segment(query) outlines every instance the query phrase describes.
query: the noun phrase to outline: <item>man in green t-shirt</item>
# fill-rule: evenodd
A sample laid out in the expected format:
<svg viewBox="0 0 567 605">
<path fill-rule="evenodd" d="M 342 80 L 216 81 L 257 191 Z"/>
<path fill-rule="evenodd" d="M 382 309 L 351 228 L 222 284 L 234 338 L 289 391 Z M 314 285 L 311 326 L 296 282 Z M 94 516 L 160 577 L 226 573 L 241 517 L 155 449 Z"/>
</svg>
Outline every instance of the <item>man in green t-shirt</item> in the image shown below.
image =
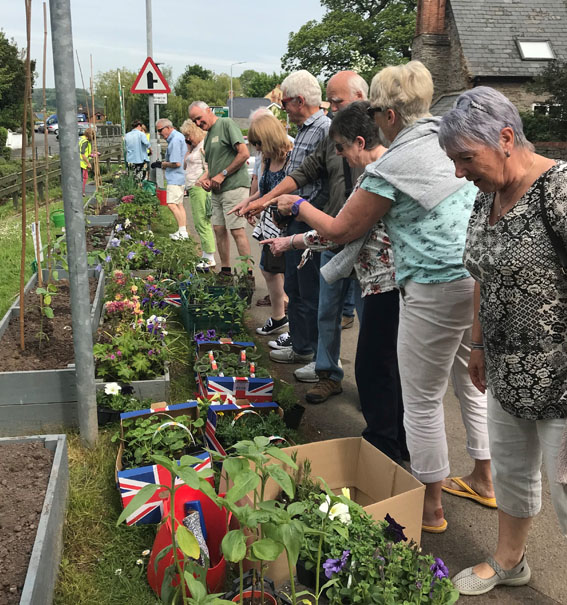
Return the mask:
<svg viewBox="0 0 567 605">
<path fill-rule="evenodd" d="M 218 118 L 206 103 L 196 100 L 189 106 L 189 116 L 193 122 L 207 133 L 204 143 L 205 159 L 209 169 L 199 178 L 195 185 L 212 192 L 212 222 L 221 262 L 221 274 L 231 274 L 229 231 L 234 239 L 239 255 L 244 256 L 250 255 L 250 245 L 245 231 L 246 219 L 228 213 L 234 206 L 244 200 L 249 194 L 250 180 L 245 162 L 250 156 L 241 132 L 237 125 L 230 118 Z"/>
</svg>

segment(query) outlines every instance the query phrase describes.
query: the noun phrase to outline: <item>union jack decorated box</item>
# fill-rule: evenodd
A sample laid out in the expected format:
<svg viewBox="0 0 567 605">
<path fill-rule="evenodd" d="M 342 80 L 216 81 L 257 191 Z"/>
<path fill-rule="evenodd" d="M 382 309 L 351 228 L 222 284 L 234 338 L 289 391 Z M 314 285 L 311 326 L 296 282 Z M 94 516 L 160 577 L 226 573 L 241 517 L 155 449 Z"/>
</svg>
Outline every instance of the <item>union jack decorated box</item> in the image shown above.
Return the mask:
<svg viewBox="0 0 567 605">
<path fill-rule="evenodd" d="M 238 401 L 235 403 L 213 404 L 209 406 L 205 428 L 205 435 L 207 443 L 211 449 L 213 449 L 223 455 L 227 455 L 223 446 L 218 440 L 216 434 L 216 428 L 219 413 L 224 414 L 230 414 L 235 416 L 240 413 L 246 413 L 250 412 L 261 413 L 267 413 L 274 411 L 283 417 L 283 412 L 276 402 L 259 402 L 253 403 L 246 401 Z"/>
<path fill-rule="evenodd" d="M 229 376 L 208 376 L 199 372 L 194 372 L 199 391 L 200 397 L 209 398 L 218 394 L 221 400 L 231 402 L 235 400 L 244 399 L 250 402 L 272 402 L 274 382 L 271 377 L 264 378 Z M 237 352 L 247 348 L 255 348 L 254 342 L 235 342 L 225 340 L 221 341 L 197 341 L 197 360 L 211 350 L 218 350 L 222 345 L 227 344 L 231 347 L 232 352 Z"/>
<path fill-rule="evenodd" d="M 140 489 L 149 484 L 156 484 L 169 485 L 171 481 L 171 475 L 165 468 L 159 465 L 151 465 L 123 470 L 122 459 L 124 448 L 122 440 L 117 455 L 115 474 L 117 486 L 119 490 L 123 507 L 125 508 Z M 125 413 L 121 414 L 121 436 L 123 436 L 122 421 L 126 419 L 147 417 L 157 413 L 164 413 L 173 418 L 180 415 L 192 415 L 195 419 L 198 414 L 198 405 L 196 401 L 189 401 L 181 404 L 167 405 L 163 402 L 154 405 L 149 409 Z M 127 525 L 133 525 L 159 523 L 163 515 L 163 500 L 160 496 L 160 491 L 157 491 L 150 499 L 127 518 Z M 212 467 L 210 454 L 204 451 L 193 455 L 202 461 L 193 466 L 197 471 Z M 182 484 L 181 480 L 177 477 L 176 485 Z M 213 480 L 210 477 L 211 485 Z"/>
</svg>

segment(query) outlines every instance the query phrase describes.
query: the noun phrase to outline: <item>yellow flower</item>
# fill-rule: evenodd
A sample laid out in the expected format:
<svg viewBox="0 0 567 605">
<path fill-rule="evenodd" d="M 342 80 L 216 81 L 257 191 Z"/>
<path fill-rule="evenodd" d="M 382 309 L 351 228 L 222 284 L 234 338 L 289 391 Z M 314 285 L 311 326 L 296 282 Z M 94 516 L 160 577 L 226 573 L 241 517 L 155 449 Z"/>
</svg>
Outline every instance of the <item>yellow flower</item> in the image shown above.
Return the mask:
<svg viewBox="0 0 567 605">
<path fill-rule="evenodd" d="M 343 496 L 350 500 L 351 499 L 350 494 L 350 489 L 346 487 L 343 487 L 341 491 Z"/>
<path fill-rule="evenodd" d="M 138 291 L 138 287 L 136 285 L 132 285 L 130 289 L 132 293 L 136 293 Z"/>
</svg>

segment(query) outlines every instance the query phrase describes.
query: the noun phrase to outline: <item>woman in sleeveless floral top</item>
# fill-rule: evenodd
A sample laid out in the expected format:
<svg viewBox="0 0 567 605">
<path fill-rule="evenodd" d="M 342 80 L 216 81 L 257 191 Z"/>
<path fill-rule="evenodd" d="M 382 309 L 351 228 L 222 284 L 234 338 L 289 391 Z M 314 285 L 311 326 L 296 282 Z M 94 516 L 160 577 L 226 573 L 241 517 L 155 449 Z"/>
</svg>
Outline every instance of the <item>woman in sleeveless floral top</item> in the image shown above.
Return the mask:
<svg viewBox="0 0 567 605">
<path fill-rule="evenodd" d="M 453 579 L 461 594 L 483 594 L 499 584 L 522 585 L 529 581 L 531 573 L 525 558 L 525 548 L 531 521 L 541 508 L 541 462 L 544 457 L 552 498 L 563 533 L 567 535 L 567 486 L 556 480 L 556 468 L 567 411 L 567 347 L 565 343 L 567 308 L 567 281 L 542 219 L 542 206 L 553 229 L 564 239 L 567 232 L 567 164 L 538 156 L 525 137 L 518 111 L 506 97 L 491 88 L 477 87 L 461 95 L 452 111 L 444 116 L 439 138 L 441 144 L 454 163 L 456 175 L 475 183 L 479 190 L 469 223 L 464 259 L 465 265 L 475 280 L 475 309 L 469 369 L 474 384 L 481 392 L 488 391 L 488 424 L 495 493 L 498 507 L 499 531 L 496 553 L 485 562 L 461 572 Z"/>
</svg>

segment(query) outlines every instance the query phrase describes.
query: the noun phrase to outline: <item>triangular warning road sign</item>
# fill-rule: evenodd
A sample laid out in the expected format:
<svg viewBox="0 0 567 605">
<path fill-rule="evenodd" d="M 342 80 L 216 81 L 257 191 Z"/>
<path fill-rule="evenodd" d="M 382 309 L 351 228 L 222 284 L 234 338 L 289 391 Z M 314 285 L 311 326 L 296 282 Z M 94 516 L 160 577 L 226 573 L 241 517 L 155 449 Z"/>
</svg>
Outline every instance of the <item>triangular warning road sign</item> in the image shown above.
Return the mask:
<svg viewBox="0 0 567 605">
<path fill-rule="evenodd" d="M 163 75 L 150 56 L 148 57 L 145 62 L 130 90 L 131 93 L 151 94 L 156 93 L 170 93 L 171 90 Z"/>
</svg>

